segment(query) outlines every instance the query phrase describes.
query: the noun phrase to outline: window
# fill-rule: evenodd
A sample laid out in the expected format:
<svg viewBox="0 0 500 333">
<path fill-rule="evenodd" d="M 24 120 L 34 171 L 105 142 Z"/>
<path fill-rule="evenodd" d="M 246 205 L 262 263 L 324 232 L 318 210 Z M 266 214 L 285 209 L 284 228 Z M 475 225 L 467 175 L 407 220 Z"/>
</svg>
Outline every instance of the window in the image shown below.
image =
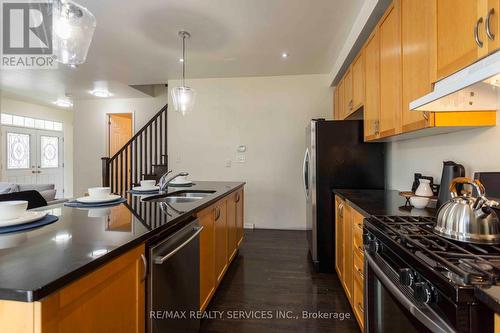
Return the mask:
<svg viewBox="0 0 500 333">
<path fill-rule="evenodd" d="M 63 124 L 60 122 L 53 121 L 20 116 L 2 113 L 0 118 L 1 124 L 5 125 L 9 125 L 21 127 L 34 128 L 46 130 L 57 131 L 63 131 Z"/>
<path fill-rule="evenodd" d="M 7 169 L 28 169 L 30 164 L 30 135 L 26 134 L 16 133 L 7 133 Z"/>
</svg>

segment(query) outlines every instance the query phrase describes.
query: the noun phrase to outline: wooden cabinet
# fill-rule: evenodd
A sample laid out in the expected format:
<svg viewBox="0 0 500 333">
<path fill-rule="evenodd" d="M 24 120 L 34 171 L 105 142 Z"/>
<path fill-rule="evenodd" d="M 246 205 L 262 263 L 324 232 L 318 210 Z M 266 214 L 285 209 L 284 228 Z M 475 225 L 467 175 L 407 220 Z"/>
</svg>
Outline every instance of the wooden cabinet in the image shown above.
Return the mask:
<svg viewBox="0 0 500 333">
<path fill-rule="evenodd" d="M 215 263 L 215 225 L 213 208 L 211 207 L 198 213 L 199 222 L 203 229 L 200 234 L 199 241 L 200 239 L 200 309 L 204 311 L 215 291 L 216 286 Z"/>
<path fill-rule="evenodd" d="M 335 201 L 335 268 L 339 277 L 339 279 L 343 280 L 343 259 L 344 255 L 343 254 L 344 250 L 343 241 L 343 232 L 344 228 L 343 217 L 343 210 L 345 203 L 343 200 L 336 196 Z"/>
<path fill-rule="evenodd" d="M 59 332 L 92 333 L 123 332 L 140 333 L 145 331 L 145 267 L 144 244 L 129 251 L 102 267 L 43 299 L 37 302 L 0 301 L 0 331 L 16 333 L 46 333 Z"/>
<path fill-rule="evenodd" d="M 343 80 L 344 84 L 343 83 L 344 88 L 343 105 L 343 119 L 347 118 L 353 111 L 353 81 L 352 72 L 350 68 L 349 68 L 346 73 Z"/>
<path fill-rule="evenodd" d="M 377 138 L 379 133 L 380 103 L 380 41 L 377 27 L 368 40 L 365 47 L 365 95 L 364 118 L 364 130 L 365 140 L 369 141 Z"/>
<path fill-rule="evenodd" d="M 402 28 L 401 27 L 402 44 L 402 132 L 407 132 L 428 127 L 430 126 L 430 117 L 429 113 L 409 110 L 409 104 L 414 100 L 432 91 L 432 84 L 435 80 L 435 73 L 436 59 L 433 55 L 435 54 L 435 45 L 436 41 L 435 34 L 436 23 L 435 18 L 435 1 L 407 0 L 401 2 Z"/>
<path fill-rule="evenodd" d="M 211 206 L 197 213 L 200 223 L 204 228 L 200 234 L 200 310 L 205 310 L 223 277 L 230 263 L 236 256 L 239 247 L 243 239 L 244 213 L 243 209 L 244 201 L 244 194 L 243 189 L 239 189 Z"/>
<path fill-rule="evenodd" d="M 226 205 L 227 233 L 227 251 L 230 262 L 233 259 L 237 252 L 237 247 L 238 243 L 237 236 L 237 229 L 236 222 L 237 224 L 236 213 L 236 193 L 231 195 L 230 195 L 227 201 Z"/>
<path fill-rule="evenodd" d="M 236 233 L 237 245 L 239 248 L 244 237 L 244 191 L 245 190 L 241 189 L 236 193 Z"/>
<path fill-rule="evenodd" d="M 333 120 L 340 120 L 339 99 L 339 91 L 338 86 L 334 88 L 333 99 Z"/>
<path fill-rule="evenodd" d="M 364 267 L 363 232 L 363 223 L 364 217 L 352 207 L 344 200 L 336 196 L 335 199 L 335 248 L 336 270 L 347 297 L 351 305 L 356 318 L 362 330 L 364 325 L 364 301 L 363 297 L 364 287 Z"/>
<path fill-rule="evenodd" d="M 486 33 L 488 40 L 488 53 L 492 53 L 500 48 L 500 21 L 499 17 L 500 13 L 500 0 L 488 0 L 486 17 L 485 26 L 489 29 L 489 33 Z"/>
<path fill-rule="evenodd" d="M 358 55 L 354 60 L 352 66 L 352 110 L 355 111 L 362 107 L 364 103 L 365 89 L 365 78 L 364 49 L 362 49 Z"/>
<path fill-rule="evenodd" d="M 437 23 L 437 78 L 438 80 L 451 74 L 469 65 L 499 48 L 499 23 L 498 18 L 500 6 L 498 0 L 439 0 L 437 3 L 436 19 Z"/>
<path fill-rule="evenodd" d="M 353 253 L 352 236 L 352 232 L 351 207 L 345 204 L 343 210 L 343 233 L 342 237 L 343 249 L 343 277 L 342 281 L 347 297 L 352 305 L 352 301 L 353 277 Z"/>
<path fill-rule="evenodd" d="M 339 100 L 339 111 L 338 116 L 339 114 L 339 119 L 341 120 L 345 118 L 345 83 L 343 79 L 338 85 L 338 90 L 339 90 L 338 94 Z"/>
<path fill-rule="evenodd" d="M 227 230 L 226 207 L 226 201 L 223 201 L 216 206 L 215 211 L 215 215 L 214 219 L 215 223 L 215 273 L 217 284 L 221 281 L 227 267 L 228 262 L 227 241 Z"/>
<path fill-rule="evenodd" d="M 380 111 L 379 136 L 382 137 L 392 136 L 400 132 L 401 98 L 401 55 L 400 6 L 400 0 L 395 0 L 381 20 L 379 29 L 380 41 Z"/>
</svg>

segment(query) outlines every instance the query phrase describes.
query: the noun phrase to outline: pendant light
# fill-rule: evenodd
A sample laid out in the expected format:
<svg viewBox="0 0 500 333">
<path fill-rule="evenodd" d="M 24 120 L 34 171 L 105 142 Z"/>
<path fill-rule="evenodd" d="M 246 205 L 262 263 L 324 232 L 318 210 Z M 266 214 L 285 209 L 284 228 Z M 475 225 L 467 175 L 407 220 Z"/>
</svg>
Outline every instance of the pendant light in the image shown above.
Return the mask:
<svg viewBox="0 0 500 333">
<path fill-rule="evenodd" d="M 172 98 L 174 106 L 174 110 L 184 115 L 192 110 L 194 105 L 195 97 L 195 91 L 191 88 L 185 85 L 185 69 L 186 63 L 185 44 L 185 40 L 192 36 L 186 31 L 179 31 L 178 35 L 182 40 L 182 56 L 181 60 L 182 64 L 182 86 L 175 87 L 171 90 Z"/>
<path fill-rule="evenodd" d="M 55 0 L 53 3 L 53 41 L 54 53 L 57 57 L 57 61 L 71 67 L 75 67 L 85 62 L 96 26 L 96 20 L 94 16 L 88 9 L 77 4 L 69 0 Z"/>
</svg>

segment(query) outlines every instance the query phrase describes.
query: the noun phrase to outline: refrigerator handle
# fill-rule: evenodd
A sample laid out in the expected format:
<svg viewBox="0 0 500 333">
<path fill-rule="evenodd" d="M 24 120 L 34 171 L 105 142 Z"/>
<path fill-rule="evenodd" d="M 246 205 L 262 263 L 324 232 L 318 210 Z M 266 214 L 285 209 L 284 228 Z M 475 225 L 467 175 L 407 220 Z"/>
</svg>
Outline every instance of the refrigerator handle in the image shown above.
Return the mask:
<svg viewBox="0 0 500 333">
<path fill-rule="evenodd" d="M 305 195 L 308 200 L 309 196 L 308 181 L 309 173 L 309 169 L 308 171 L 309 165 L 309 152 L 308 147 L 305 152 L 303 164 L 303 183 Z"/>
</svg>

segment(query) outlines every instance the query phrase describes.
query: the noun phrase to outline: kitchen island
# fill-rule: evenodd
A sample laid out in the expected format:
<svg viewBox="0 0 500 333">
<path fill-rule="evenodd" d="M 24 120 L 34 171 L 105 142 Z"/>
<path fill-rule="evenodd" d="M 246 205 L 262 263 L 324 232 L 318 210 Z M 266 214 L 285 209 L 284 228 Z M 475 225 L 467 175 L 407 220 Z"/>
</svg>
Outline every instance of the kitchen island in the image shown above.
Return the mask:
<svg viewBox="0 0 500 333">
<path fill-rule="evenodd" d="M 62 204 L 41 208 L 59 217 L 59 221 L 44 227 L 20 233 L 0 235 L 0 332 L 39 332 L 40 327 L 52 331 L 53 326 L 44 326 L 53 312 L 67 305 L 75 307 L 89 299 L 88 307 L 98 306 L 92 298 L 95 293 L 102 293 L 102 299 L 120 299 L 123 295 L 108 293 L 113 289 L 105 290 L 107 286 L 115 281 L 124 294 L 132 290 L 132 298 L 139 300 L 135 306 L 144 318 L 144 277 L 147 273 L 142 261 L 149 259 L 144 250 L 148 244 L 158 239 L 167 237 L 181 228 L 200 213 L 208 210 L 222 200 L 231 197 L 236 191 L 241 191 L 245 183 L 237 182 L 197 182 L 190 188 L 169 188 L 169 193 L 181 190 L 214 192 L 197 201 L 164 205 L 154 201 L 146 201 L 139 196 L 127 195 L 127 202 L 109 208 L 83 209 L 66 207 Z M 99 286 L 92 286 L 97 275 L 106 277 Z M 104 306 L 117 306 L 113 302 L 109 301 Z M 83 308 L 73 312 L 86 312 Z M 66 307 L 65 312 L 74 311 Z M 207 249 L 200 247 L 201 252 Z"/>
</svg>

